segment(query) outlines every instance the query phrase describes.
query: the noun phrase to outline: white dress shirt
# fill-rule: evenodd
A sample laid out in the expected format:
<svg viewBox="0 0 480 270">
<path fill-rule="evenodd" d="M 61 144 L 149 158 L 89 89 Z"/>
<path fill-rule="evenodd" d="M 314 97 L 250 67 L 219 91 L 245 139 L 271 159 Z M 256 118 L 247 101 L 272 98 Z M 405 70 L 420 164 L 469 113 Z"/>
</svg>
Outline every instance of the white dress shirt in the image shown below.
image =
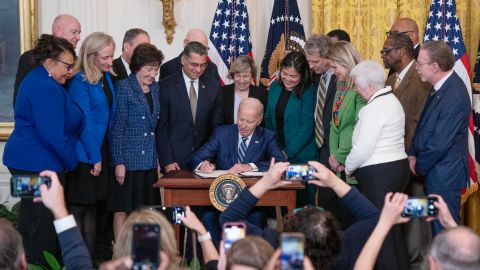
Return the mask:
<svg viewBox="0 0 480 270">
<path fill-rule="evenodd" d="M 404 146 L 405 124 L 405 115 L 402 107 L 399 101 L 393 93 L 384 95 L 381 95 L 391 90 L 390 85 L 385 88 L 381 89 L 374 93 L 365 106 L 360 111 L 358 115 L 358 120 L 354 128 L 352 139 L 352 148 L 346 160 L 345 171 L 347 175 L 352 174 L 357 168 L 399 160 L 407 158 Z"/>
</svg>

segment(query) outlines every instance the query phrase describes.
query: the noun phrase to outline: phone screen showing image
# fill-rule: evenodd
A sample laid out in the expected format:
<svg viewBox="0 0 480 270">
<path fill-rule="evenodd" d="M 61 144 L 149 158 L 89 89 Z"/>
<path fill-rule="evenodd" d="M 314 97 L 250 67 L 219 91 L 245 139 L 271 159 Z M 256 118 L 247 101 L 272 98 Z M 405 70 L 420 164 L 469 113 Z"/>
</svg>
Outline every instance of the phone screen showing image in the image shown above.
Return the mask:
<svg viewBox="0 0 480 270">
<path fill-rule="evenodd" d="M 423 197 L 412 197 L 408 199 L 408 200 L 401 215 L 404 217 L 421 217 L 434 216 L 438 215 L 438 209 L 435 207 L 434 202 L 437 201 L 437 198 L 429 197 L 431 198 Z"/>
<path fill-rule="evenodd" d="M 245 237 L 246 233 L 246 228 L 244 223 L 225 223 L 223 230 L 223 237 L 225 252 L 228 252 L 234 242 Z"/>
<path fill-rule="evenodd" d="M 304 249 L 304 238 L 303 234 L 297 233 L 283 233 L 281 239 L 281 251 L 282 249 L 281 258 L 281 270 L 299 270 L 303 269 Z"/>
<path fill-rule="evenodd" d="M 307 164 L 300 164 L 294 165 L 296 164 L 292 165 L 289 165 L 286 171 L 284 176 L 285 180 L 292 181 L 306 181 L 310 180 L 315 179 L 312 175 L 313 172 L 315 172 L 315 168 Z"/>
<path fill-rule="evenodd" d="M 134 270 L 155 269 L 157 268 L 160 262 L 160 226 L 157 224 L 134 224 L 133 228 L 132 245 L 132 254 L 134 263 L 133 268 Z"/>
<path fill-rule="evenodd" d="M 36 175 L 13 175 L 11 178 L 11 195 L 14 197 L 20 197 L 24 198 L 33 197 L 40 197 L 40 188 L 39 190 L 41 184 L 46 184 L 49 188 L 51 184 L 51 180 L 49 177 L 45 177 Z"/>
</svg>

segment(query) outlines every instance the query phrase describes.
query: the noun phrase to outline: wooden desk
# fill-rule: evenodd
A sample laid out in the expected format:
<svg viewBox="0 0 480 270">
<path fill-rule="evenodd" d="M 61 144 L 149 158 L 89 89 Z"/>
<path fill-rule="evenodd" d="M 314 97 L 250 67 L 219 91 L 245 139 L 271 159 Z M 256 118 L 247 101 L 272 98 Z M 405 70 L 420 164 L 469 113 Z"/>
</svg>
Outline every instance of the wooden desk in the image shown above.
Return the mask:
<svg viewBox="0 0 480 270">
<path fill-rule="evenodd" d="M 187 205 L 200 206 L 208 206 L 212 205 L 209 196 L 209 188 L 214 179 L 208 179 L 202 178 L 189 171 L 175 171 L 166 174 L 155 183 L 153 187 L 160 187 L 164 188 L 164 206 L 183 206 Z M 288 210 L 292 210 L 295 208 L 296 200 L 296 190 L 304 189 L 304 185 L 296 181 L 290 184 L 268 192 L 265 194 L 257 204 L 257 206 L 286 206 Z M 258 181 L 258 178 L 242 178 L 248 188 Z"/>
</svg>

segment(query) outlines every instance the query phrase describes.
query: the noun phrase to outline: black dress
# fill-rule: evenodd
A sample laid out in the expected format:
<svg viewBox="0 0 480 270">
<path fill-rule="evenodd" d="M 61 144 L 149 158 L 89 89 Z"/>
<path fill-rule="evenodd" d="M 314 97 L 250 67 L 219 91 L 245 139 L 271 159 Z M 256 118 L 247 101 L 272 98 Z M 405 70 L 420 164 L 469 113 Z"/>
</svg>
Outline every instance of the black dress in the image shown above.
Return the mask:
<svg viewBox="0 0 480 270">
<path fill-rule="evenodd" d="M 78 204 L 82 205 L 87 204 L 93 204 L 99 201 L 107 199 L 109 177 L 112 177 L 113 172 L 109 165 L 109 152 L 108 137 L 109 131 L 107 126 L 100 151 L 102 159 L 102 170 L 98 176 L 94 176 L 90 174 L 90 170 L 93 168 L 93 164 L 89 164 L 80 162 L 75 170 L 67 174 L 66 189 L 65 188 L 66 199 L 69 204 Z M 103 89 L 108 101 L 110 107 L 112 104 L 113 98 L 112 93 L 108 86 L 108 83 L 103 76 L 102 81 Z"/>
</svg>

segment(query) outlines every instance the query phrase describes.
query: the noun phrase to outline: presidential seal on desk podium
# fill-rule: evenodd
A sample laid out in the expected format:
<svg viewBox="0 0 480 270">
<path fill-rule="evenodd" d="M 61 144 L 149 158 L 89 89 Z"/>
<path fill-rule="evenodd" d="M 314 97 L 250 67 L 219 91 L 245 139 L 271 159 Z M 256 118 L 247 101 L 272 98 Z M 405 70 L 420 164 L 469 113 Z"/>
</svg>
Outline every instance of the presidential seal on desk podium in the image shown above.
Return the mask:
<svg viewBox="0 0 480 270">
<path fill-rule="evenodd" d="M 224 211 L 227 206 L 237 198 L 240 193 L 246 186 L 243 180 L 239 177 L 235 175 L 231 174 L 225 174 L 215 178 L 215 179 L 210 186 L 209 193 L 210 200 L 214 207 L 220 211 Z"/>
</svg>

